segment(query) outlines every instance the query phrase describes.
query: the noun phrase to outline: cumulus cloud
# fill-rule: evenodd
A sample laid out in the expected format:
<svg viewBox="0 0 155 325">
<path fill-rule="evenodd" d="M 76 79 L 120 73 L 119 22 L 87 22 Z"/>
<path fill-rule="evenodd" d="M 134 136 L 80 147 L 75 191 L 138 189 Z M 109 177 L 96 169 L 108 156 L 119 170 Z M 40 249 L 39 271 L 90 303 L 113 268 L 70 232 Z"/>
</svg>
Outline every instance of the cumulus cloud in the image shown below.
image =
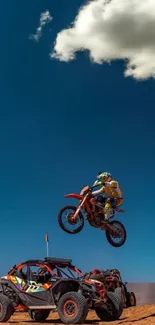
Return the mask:
<svg viewBox="0 0 155 325">
<path fill-rule="evenodd" d="M 70 28 L 62 30 L 57 35 L 53 51 L 50 56 L 59 60 L 67 62 L 76 58 L 76 52 L 81 51 L 88 50 L 89 52 L 90 59 L 97 64 L 108 63 L 114 60 L 120 59 L 125 60 L 126 64 L 124 76 L 131 76 L 136 79 L 143 80 L 151 77 L 155 78 L 155 0 L 93 0 L 81 7 Z"/>
<path fill-rule="evenodd" d="M 30 38 L 31 39 L 33 39 L 38 42 L 39 40 L 42 35 L 42 30 L 45 25 L 46 24 L 51 22 L 53 18 L 51 16 L 49 10 L 44 11 L 46 12 L 41 13 L 40 18 L 39 25 L 37 29 L 36 28 L 36 33 L 31 35 Z"/>
</svg>

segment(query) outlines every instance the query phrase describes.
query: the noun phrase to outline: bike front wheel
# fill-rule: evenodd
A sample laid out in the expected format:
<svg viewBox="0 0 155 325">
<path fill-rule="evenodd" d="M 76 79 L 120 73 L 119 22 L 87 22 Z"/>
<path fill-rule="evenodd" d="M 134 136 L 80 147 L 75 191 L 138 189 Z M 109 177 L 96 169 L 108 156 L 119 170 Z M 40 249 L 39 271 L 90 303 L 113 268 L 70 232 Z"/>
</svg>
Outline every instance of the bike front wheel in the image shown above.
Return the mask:
<svg viewBox="0 0 155 325">
<path fill-rule="evenodd" d="M 75 206 L 65 206 L 59 211 L 58 218 L 58 222 L 61 229 L 70 234 L 76 234 L 80 232 L 83 229 L 84 225 L 84 219 L 82 213 L 79 211 L 78 215 L 76 220 L 73 219 L 73 215 L 74 215 L 77 209 Z"/>
</svg>

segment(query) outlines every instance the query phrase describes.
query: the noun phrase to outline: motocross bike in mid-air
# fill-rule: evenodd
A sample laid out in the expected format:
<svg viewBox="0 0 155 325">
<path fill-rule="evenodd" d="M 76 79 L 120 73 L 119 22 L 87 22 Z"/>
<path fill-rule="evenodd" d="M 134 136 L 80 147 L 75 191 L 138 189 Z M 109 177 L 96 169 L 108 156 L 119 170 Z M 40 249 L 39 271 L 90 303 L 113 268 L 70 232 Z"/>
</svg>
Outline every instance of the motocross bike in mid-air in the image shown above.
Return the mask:
<svg viewBox="0 0 155 325">
<path fill-rule="evenodd" d="M 123 212 L 125 211 L 114 206 L 113 213 L 108 221 L 104 223 L 104 210 L 96 204 L 95 207 L 95 212 L 94 210 L 94 206 L 92 206 L 90 194 L 93 188 L 93 187 L 86 186 L 81 190 L 80 194 L 73 193 L 65 195 L 65 198 L 70 198 L 77 199 L 80 203 L 76 206 L 65 206 L 59 211 L 58 218 L 58 222 L 61 228 L 66 232 L 70 234 L 77 234 L 83 229 L 84 225 L 84 218 L 83 213 L 86 213 L 86 218 L 91 226 L 105 231 L 106 237 L 109 243 L 114 247 L 121 247 L 125 243 L 127 235 L 125 228 L 121 222 L 115 220 L 111 220 L 117 212 Z M 65 212 L 67 214 L 64 216 Z"/>
</svg>

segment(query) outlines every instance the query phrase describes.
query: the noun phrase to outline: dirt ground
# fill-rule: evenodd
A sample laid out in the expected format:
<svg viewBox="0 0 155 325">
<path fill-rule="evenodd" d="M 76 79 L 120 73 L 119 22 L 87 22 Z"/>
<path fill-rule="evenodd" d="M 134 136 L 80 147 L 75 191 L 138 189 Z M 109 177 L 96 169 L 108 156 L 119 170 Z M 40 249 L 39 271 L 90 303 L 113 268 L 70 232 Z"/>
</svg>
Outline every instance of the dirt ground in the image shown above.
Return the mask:
<svg viewBox="0 0 155 325">
<path fill-rule="evenodd" d="M 100 320 L 98 318 L 95 313 L 91 311 L 89 313 L 85 322 L 86 325 L 101 324 L 101 323 L 105 325 L 125 325 L 123 324 L 130 325 L 155 325 L 155 305 L 148 305 L 144 306 L 140 306 L 134 307 L 128 309 L 124 309 L 123 313 L 121 317 L 118 321 L 114 322 L 104 322 L 104 323 Z M 33 323 L 36 325 L 38 324 L 32 321 L 27 313 L 19 312 L 18 312 L 13 315 L 8 324 L 12 325 L 15 324 L 25 325 L 29 325 Z M 60 325 L 58 324 L 62 325 L 57 314 L 58 313 L 51 313 L 46 322 L 41 324 L 49 324 L 53 325 L 55 324 Z M 39 322 L 38 325 L 40 324 Z"/>
</svg>

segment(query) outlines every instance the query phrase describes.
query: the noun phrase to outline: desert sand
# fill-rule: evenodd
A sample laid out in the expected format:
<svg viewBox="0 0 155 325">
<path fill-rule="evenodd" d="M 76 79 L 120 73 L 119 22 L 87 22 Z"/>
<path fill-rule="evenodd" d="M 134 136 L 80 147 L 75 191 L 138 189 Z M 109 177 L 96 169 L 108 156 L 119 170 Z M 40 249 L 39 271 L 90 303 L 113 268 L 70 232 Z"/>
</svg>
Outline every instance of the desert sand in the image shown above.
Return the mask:
<svg viewBox="0 0 155 325">
<path fill-rule="evenodd" d="M 95 313 L 93 311 L 89 312 L 89 313 L 86 320 L 84 324 L 88 325 L 97 324 L 112 325 L 125 325 L 123 324 L 130 325 L 155 325 L 155 305 L 147 305 L 143 306 L 139 306 L 126 309 L 125 308 L 121 317 L 118 321 L 114 322 L 103 322 L 99 320 Z M 16 312 L 11 318 L 9 322 L 4 324 L 12 324 L 29 325 L 33 323 L 37 325 L 38 324 L 39 325 L 40 323 L 36 323 L 32 321 L 27 313 L 20 312 Z M 41 324 L 49 324 L 53 325 L 55 324 L 60 325 L 58 324 L 62 325 L 61 321 L 60 321 L 57 313 L 51 313 L 46 322 Z"/>
</svg>

